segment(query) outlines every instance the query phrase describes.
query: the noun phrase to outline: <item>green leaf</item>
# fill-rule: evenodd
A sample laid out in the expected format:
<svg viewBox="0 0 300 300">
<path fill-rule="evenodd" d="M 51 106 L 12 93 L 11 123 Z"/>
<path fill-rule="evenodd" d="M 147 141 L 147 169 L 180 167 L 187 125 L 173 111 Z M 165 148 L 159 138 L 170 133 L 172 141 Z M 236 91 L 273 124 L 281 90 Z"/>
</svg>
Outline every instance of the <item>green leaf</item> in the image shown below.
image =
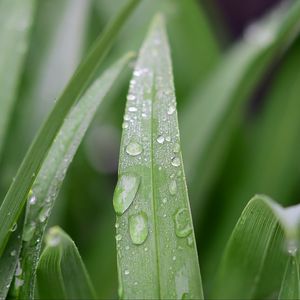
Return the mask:
<svg viewBox="0 0 300 300">
<path fill-rule="evenodd" d="M 80 65 L 67 86 L 51 112 L 46 121 L 40 130 L 25 157 L 19 169 L 14 182 L 12 184 L 0 208 L 0 254 L 3 250 L 10 229 L 16 221 L 21 212 L 32 184 L 54 139 L 66 116 L 72 106 L 84 92 L 96 70 L 97 70 L 102 60 L 109 49 L 114 39 L 129 15 L 137 4 L 139 0 L 129 0 L 126 5 L 119 13 L 113 21 L 109 24 L 104 32 L 96 42 L 94 46 L 83 62 Z"/>
<path fill-rule="evenodd" d="M 197 216 L 205 211 L 200 208 L 204 205 L 205 193 L 209 187 L 226 154 L 231 134 L 237 126 L 242 115 L 242 111 L 250 94 L 276 57 L 288 46 L 299 31 L 300 15 L 300 2 L 295 2 L 286 12 L 286 7 L 280 7 L 269 16 L 258 23 L 252 24 L 245 33 L 244 38 L 225 55 L 222 62 L 211 75 L 203 86 L 199 86 L 199 91 L 190 99 L 190 103 L 183 113 L 182 121 L 183 151 L 185 157 L 187 174 L 190 181 L 190 192 L 192 200 L 193 212 Z M 194 132 L 197 127 L 197 133 Z"/>
<path fill-rule="evenodd" d="M 203 295 L 197 253 L 181 155 L 175 96 L 169 47 L 162 17 L 158 15 L 154 20 L 147 37 L 141 49 L 130 84 L 123 126 L 123 132 L 120 152 L 119 177 L 113 200 L 117 215 L 116 228 L 117 251 L 119 280 L 119 297 L 127 299 L 179 299 L 183 298 L 194 299 L 202 299 Z"/>
<path fill-rule="evenodd" d="M 23 67 L 23 64 L 27 51 L 31 26 L 33 20 L 35 8 L 35 0 L 26 0 L 22 1 L 16 0 L 0 0 L 0 36 L 1 44 L 0 67 L 0 101 L 1 105 L 0 116 L 0 155 L 1 155 L 7 128 L 9 124 L 11 114 L 17 95 L 18 87 Z"/>
<path fill-rule="evenodd" d="M 261 299 L 270 296 L 277 292 L 283 277 L 284 269 L 286 264 L 290 271 L 288 275 L 285 275 L 284 286 L 292 285 L 297 279 L 299 275 L 293 264 L 297 258 L 290 259 L 289 256 L 296 256 L 299 244 L 300 205 L 284 208 L 279 205 L 269 198 L 263 195 L 259 195 L 252 198 L 244 210 L 231 236 L 226 248 L 218 273 L 211 297 L 215 299 Z"/>
<path fill-rule="evenodd" d="M 38 265 L 37 274 L 37 280 L 39 299 L 96 299 L 96 297 L 88 274 L 77 248 L 75 244 L 72 240 L 63 230 L 58 227 L 52 227 L 49 231 L 46 237 L 46 247 L 42 254 L 41 258 Z"/>
<path fill-rule="evenodd" d="M 295 299 L 295 300 L 300 298 L 300 283 L 299 268 L 299 264 L 298 260 L 296 256 L 291 256 L 288 260 L 284 277 L 281 287 L 280 293 L 278 299 L 280 300 Z"/>
<path fill-rule="evenodd" d="M 67 170 L 99 106 L 128 61 L 133 55 L 129 54 L 117 62 L 94 82 L 75 106 L 71 109 L 49 151 L 29 194 L 29 200 L 27 204 L 26 217 L 23 234 L 23 245 L 20 257 L 23 271 L 22 276 L 24 283 L 20 290 L 19 299 L 32 299 L 33 297 L 35 280 L 34 276 L 38 260 L 43 236 L 53 205 L 65 176 Z"/>
</svg>

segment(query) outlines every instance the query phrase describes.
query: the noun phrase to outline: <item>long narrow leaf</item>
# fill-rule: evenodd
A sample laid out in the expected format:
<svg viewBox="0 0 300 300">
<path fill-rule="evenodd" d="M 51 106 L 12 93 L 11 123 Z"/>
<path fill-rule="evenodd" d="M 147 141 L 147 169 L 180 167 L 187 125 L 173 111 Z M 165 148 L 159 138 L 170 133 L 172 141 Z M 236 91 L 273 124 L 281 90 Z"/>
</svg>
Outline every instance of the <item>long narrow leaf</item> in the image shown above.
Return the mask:
<svg viewBox="0 0 300 300">
<path fill-rule="evenodd" d="M 41 257 L 37 271 L 37 278 L 39 299 L 96 299 L 96 297 L 89 276 L 76 246 L 69 236 L 58 227 L 52 227 L 46 237 L 46 247 Z"/>
<path fill-rule="evenodd" d="M 205 194 L 225 154 L 230 136 L 241 116 L 241 110 L 244 106 L 250 94 L 268 68 L 277 56 L 288 46 L 299 31 L 300 17 L 300 2 L 296 1 L 287 11 L 286 7 L 277 9 L 267 18 L 250 26 L 246 32 L 244 39 L 226 54 L 221 65 L 211 75 L 207 82 L 195 93 L 182 117 L 182 126 L 184 153 L 192 200 L 193 212 L 197 216 L 203 211 L 199 208 L 204 204 Z"/>
<path fill-rule="evenodd" d="M 94 82 L 75 106 L 74 106 L 65 120 L 46 158 L 32 187 L 27 205 L 26 217 L 23 235 L 23 245 L 20 257 L 23 271 L 22 278 L 24 284 L 21 288 L 19 295 L 20 299 L 26 299 L 33 298 L 36 266 L 39 258 L 41 243 L 46 226 L 48 218 L 54 205 L 54 201 L 59 191 L 67 170 L 73 158 L 96 111 L 103 99 L 110 89 L 127 62 L 132 55 L 130 54 L 122 58 L 109 69 L 98 79 Z"/>
<path fill-rule="evenodd" d="M 227 245 L 219 270 L 215 285 L 212 290 L 212 299 L 261 299 L 279 292 L 278 289 L 282 280 L 285 266 L 290 256 L 296 256 L 298 250 L 299 240 L 300 206 L 283 208 L 266 196 L 259 195 L 254 197 L 249 203 L 243 212 L 235 228 Z M 289 285 L 297 280 L 299 274 L 296 271 L 285 276 L 285 286 Z M 295 258 L 290 261 L 287 267 L 290 270 L 295 267 L 289 265 L 296 261 Z"/>
<path fill-rule="evenodd" d="M 203 295 L 196 247 L 182 161 L 171 63 L 167 38 L 162 17 L 158 15 L 154 20 L 149 33 L 143 45 L 131 80 L 123 126 L 123 132 L 120 152 L 119 177 L 114 196 L 113 204 L 117 215 L 116 227 L 117 253 L 120 290 L 119 294 L 121 298 L 130 299 L 202 299 Z"/>
<path fill-rule="evenodd" d="M 0 102 L 1 106 L 0 115 L 0 157 L 2 152 L 3 144 L 6 134 L 7 127 L 10 120 L 10 116 L 17 94 L 18 86 L 24 60 L 28 46 L 28 40 L 35 9 L 35 0 L 25 0 L 21 1 L 17 0 L 0 0 L 0 39 L 1 43 L 0 50 L 1 53 L 0 58 Z"/>
<path fill-rule="evenodd" d="M 16 221 L 22 210 L 31 186 L 52 143 L 67 114 L 72 106 L 83 93 L 102 60 L 109 49 L 115 37 L 131 12 L 137 4 L 139 0 L 129 0 L 126 5 L 109 25 L 104 32 L 96 42 L 90 53 L 77 70 L 51 112 L 49 116 L 37 135 L 33 143 L 27 153 L 16 176 L 15 180 L 12 184 L 0 208 L 0 254 L 3 250 L 11 228 Z"/>
</svg>

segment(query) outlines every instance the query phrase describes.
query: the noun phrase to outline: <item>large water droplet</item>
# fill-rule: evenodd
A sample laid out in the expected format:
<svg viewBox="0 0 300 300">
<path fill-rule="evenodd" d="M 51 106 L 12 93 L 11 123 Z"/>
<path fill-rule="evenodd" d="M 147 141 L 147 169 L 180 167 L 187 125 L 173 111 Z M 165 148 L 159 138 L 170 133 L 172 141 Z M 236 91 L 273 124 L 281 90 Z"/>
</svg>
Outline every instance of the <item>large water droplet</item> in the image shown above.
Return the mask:
<svg viewBox="0 0 300 300">
<path fill-rule="evenodd" d="M 135 175 L 131 174 L 124 174 L 120 176 L 114 193 L 113 204 L 115 211 L 118 215 L 122 215 L 129 207 L 133 201 L 135 197 L 139 187 L 140 182 L 140 178 Z"/>
<path fill-rule="evenodd" d="M 33 222 L 30 223 L 25 225 L 24 228 L 23 234 L 22 237 L 23 241 L 27 242 L 31 240 L 34 234 L 36 228 L 36 224 Z"/>
<path fill-rule="evenodd" d="M 130 217 L 129 222 L 129 229 L 131 238 L 133 243 L 139 245 L 143 243 L 146 239 L 148 234 L 148 219 L 147 215 L 143 212 L 141 212 L 137 214 Z"/>
<path fill-rule="evenodd" d="M 177 185 L 175 180 L 172 180 L 169 185 L 169 191 L 171 195 L 175 195 L 177 192 Z"/>
<path fill-rule="evenodd" d="M 175 231 L 177 236 L 180 237 L 185 237 L 189 235 L 192 231 L 192 227 L 190 222 L 190 218 L 188 209 L 184 208 L 182 208 L 178 210 L 174 218 L 175 224 Z"/>
<path fill-rule="evenodd" d="M 140 154 L 141 154 L 142 150 L 143 150 L 141 145 L 140 144 L 135 142 L 132 142 L 127 145 L 126 150 L 127 154 L 128 154 L 132 156 L 136 156 Z"/>
<path fill-rule="evenodd" d="M 180 166 L 180 162 L 181 164 L 180 159 L 181 158 L 175 157 L 173 157 L 171 161 L 171 164 L 176 167 Z"/>
</svg>

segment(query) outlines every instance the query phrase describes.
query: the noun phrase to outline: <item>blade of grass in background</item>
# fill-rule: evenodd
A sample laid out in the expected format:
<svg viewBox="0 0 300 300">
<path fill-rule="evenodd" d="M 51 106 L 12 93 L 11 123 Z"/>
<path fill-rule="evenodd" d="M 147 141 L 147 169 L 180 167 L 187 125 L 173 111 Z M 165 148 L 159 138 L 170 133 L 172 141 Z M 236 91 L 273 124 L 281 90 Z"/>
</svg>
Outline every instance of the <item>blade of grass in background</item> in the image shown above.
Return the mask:
<svg viewBox="0 0 300 300">
<path fill-rule="evenodd" d="M 70 108 L 83 93 L 102 60 L 109 49 L 115 37 L 130 14 L 137 4 L 139 0 L 129 0 L 116 17 L 107 27 L 104 32 L 96 42 L 92 49 L 85 59 L 80 65 L 64 91 L 51 112 L 49 116 L 37 135 L 33 143 L 23 161 L 14 181 L 11 186 L 0 208 L 0 254 L 4 249 L 5 243 L 9 234 L 9 231 L 20 214 L 31 186 L 42 163 L 52 143 Z"/>
<path fill-rule="evenodd" d="M 40 259 L 37 271 L 37 280 L 39 299 L 96 299 L 96 297 L 88 274 L 76 246 L 69 236 L 58 227 L 51 227 L 46 237 L 46 246 Z"/>
<path fill-rule="evenodd" d="M 38 174 L 30 192 L 29 199 L 27 206 L 26 217 L 23 234 L 23 245 L 20 257 L 22 272 L 20 279 L 25 283 L 20 288 L 19 299 L 33 299 L 35 278 L 34 278 L 36 267 L 39 257 L 42 240 L 44 232 L 56 198 L 59 191 L 67 170 L 99 106 L 128 61 L 133 55 L 129 54 L 117 62 L 98 79 L 90 87 L 79 101 L 72 109 L 65 120 Z"/>
<path fill-rule="evenodd" d="M 123 132 L 120 152 L 119 177 L 114 196 L 113 203 L 117 215 L 116 226 L 116 233 L 119 282 L 119 297 L 127 299 L 180 299 L 184 298 L 193 299 L 203 299 L 201 280 L 196 247 L 181 155 L 174 86 L 169 48 L 162 18 L 159 14 L 154 20 L 147 37 L 143 45 L 131 80 L 123 126 Z"/>
<path fill-rule="evenodd" d="M 21 72 L 22 74 L 24 59 L 26 55 L 29 42 L 29 37 L 34 15 L 36 0 L 26 0 L 22 1 L 16 0 L 0 0 L 0 39 L 1 43 L 0 50 L 1 53 L 0 58 L 0 102 L 1 106 L 0 115 L 0 158 L 2 153 L 3 144 L 6 137 L 6 131 L 10 121 L 10 118 L 17 95 L 18 88 Z"/>
<path fill-rule="evenodd" d="M 296 259 L 295 257 L 290 261 L 289 256 L 294 256 L 298 255 L 299 237 L 300 205 L 287 208 L 283 208 L 266 196 L 259 195 L 252 198 L 244 210 L 234 230 L 228 243 L 220 266 L 215 285 L 213 286 L 211 298 L 216 299 L 262 299 L 278 293 L 278 289 L 283 276 L 286 263 L 288 262 L 287 268 L 291 268 L 290 263 L 295 263 Z M 284 286 L 293 285 L 299 276 L 298 272 L 293 272 L 286 276 Z M 269 265 L 272 265 L 272 273 L 268 268 L 268 274 L 264 273 L 264 268 Z M 272 256 L 272 261 L 268 261 L 269 256 Z"/>
<path fill-rule="evenodd" d="M 183 149 L 191 194 L 193 215 L 203 217 L 205 198 L 205 193 L 210 186 L 216 173 L 219 169 L 224 158 L 231 134 L 242 116 L 241 112 L 249 96 L 257 84 L 276 57 L 289 45 L 299 30 L 300 16 L 300 2 L 296 2 L 288 9 L 281 7 L 265 19 L 250 26 L 246 32 L 244 39 L 225 55 L 221 64 L 211 75 L 207 81 L 191 99 L 182 117 Z"/>
<path fill-rule="evenodd" d="M 243 156 L 239 161 L 236 155 L 229 159 L 222 186 L 218 185 L 220 193 L 212 198 L 217 199 L 217 203 L 212 199 L 211 207 L 221 204 L 222 207 L 211 231 L 212 240 L 210 245 L 203 255 L 203 271 L 209 278 L 208 272 L 213 272 L 214 266 L 219 260 L 221 252 L 232 229 L 247 200 L 255 193 L 267 193 L 272 197 L 280 200 L 282 204 L 289 205 L 295 203 L 290 200 L 297 196 L 293 194 L 299 185 L 299 162 L 300 136 L 299 100 L 300 88 L 299 84 L 300 76 L 299 66 L 300 62 L 299 52 L 300 48 L 300 41 L 297 40 L 278 69 L 270 90 L 266 96 L 265 106 L 262 112 L 255 120 L 255 136 L 250 136 L 247 130 L 241 132 L 247 143 L 245 143 L 246 151 L 243 151 Z M 207 221 L 206 227 L 211 225 Z"/>
<path fill-rule="evenodd" d="M 31 37 L 31 42 L 24 70 L 23 79 L 19 88 L 19 97 L 12 117 L 14 121 L 11 123 L 9 134 L 5 144 L 1 165 L 0 196 L 4 197 L 13 177 L 16 173 L 21 162 L 37 130 L 47 115 L 66 84 L 71 77 L 82 56 L 86 38 L 86 29 L 89 16 L 90 0 L 85 1 L 77 0 L 72 1 L 66 0 L 43 0 L 38 2 L 36 15 Z"/>
</svg>

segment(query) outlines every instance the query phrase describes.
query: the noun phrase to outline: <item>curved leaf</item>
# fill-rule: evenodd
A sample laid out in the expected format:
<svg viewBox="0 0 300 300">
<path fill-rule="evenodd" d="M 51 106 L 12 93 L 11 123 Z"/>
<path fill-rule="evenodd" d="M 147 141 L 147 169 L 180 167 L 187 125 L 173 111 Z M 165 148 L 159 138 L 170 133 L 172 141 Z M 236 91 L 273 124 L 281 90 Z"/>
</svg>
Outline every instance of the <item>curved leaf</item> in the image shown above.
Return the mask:
<svg viewBox="0 0 300 300">
<path fill-rule="evenodd" d="M 89 276 L 75 244 L 67 234 L 58 227 L 51 227 L 46 237 L 46 247 L 44 250 L 38 265 L 37 274 L 37 280 L 39 299 L 96 299 L 96 297 Z"/>
</svg>

